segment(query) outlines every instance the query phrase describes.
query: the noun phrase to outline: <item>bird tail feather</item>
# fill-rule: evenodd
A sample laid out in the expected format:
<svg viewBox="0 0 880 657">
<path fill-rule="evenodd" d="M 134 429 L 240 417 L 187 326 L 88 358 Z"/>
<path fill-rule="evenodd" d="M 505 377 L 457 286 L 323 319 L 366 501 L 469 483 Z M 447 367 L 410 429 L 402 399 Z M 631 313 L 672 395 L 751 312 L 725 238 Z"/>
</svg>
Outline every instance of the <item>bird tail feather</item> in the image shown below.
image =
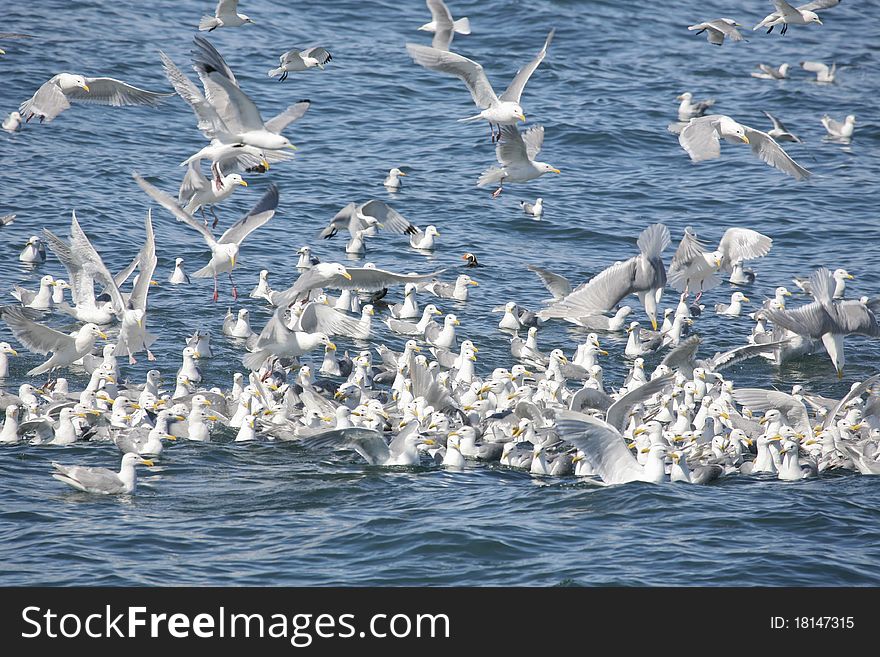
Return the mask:
<svg viewBox="0 0 880 657">
<path fill-rule="evenodd" d="M 500 182 L 503 177 L 503 169 L 496 167 L 490 167 L 484 171 L 478 179 L 477 186 L 481 187 L 493 183 Z"/>
<path fill-rule="evenodd" d="M 466 16 L 462 18 L 457 20 L 453 24 L 453 28 L 455 32 L 463 35 L 467 35 L 471 34 L 471 30 L 469 20 Z"/>
<path fill-rule="evenodd" d="M 221 25 L 221 21 L 214 16 L 208 15 L 204 15 L 201 19 L 198 26 L 200 31 L 209 31 Z"/>
</svg>

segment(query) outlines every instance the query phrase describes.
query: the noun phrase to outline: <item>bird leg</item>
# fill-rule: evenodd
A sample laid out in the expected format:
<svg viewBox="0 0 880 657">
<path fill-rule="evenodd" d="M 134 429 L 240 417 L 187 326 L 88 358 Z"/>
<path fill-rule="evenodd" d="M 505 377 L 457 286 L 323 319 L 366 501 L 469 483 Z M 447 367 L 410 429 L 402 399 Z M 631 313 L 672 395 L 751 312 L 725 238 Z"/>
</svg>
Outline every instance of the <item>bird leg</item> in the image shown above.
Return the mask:
<svg viewBox="0 0 880 657">
<path fill-rule="evenodd" d="M 129 351 L 128 355 L 129 357 L 129 365 L 133 365 L 137 364 L 137 361 L 131 352 Z"/>
<path fill-rule="evenodd" d="M 148 361 L 155 361 L 156 359 L 155 355 L 148 349 L 147 350 L 147 355 Z"/>
<path fill-rule="evenodd" d="M 199 210 L 203 219 L 203 221 L 206 227 L 208 224 L 208 220 L 206 215 L 204 206 L 200 206 Z"/>
<path fill-rule="evenodd" d="M 288 75 L 288 71 L 286 69 L 282 74 L 279 79 L 279 82 L 281 82 L 287 79 Z"/>
<path fill-rule="evenodd" d="M 492 195 L 493 199 L 496 198 L 502 193 L 503 189 L 503 177 L 499 183 L 499 187 L 494 191 Z"/>
<path fill-rule="evenodd" d="M 215 272 L 213 279 L 214 277 L 214 286 L 213 297 L 212 297 L 214 302 L 217 302 L 219 297 L 218 291 L 218 287 L 217 276 Z"/>
<path fill-rule="evenodd" d="M 775 26 L 770 26 L 766 33 L 768 34 L 772 32 L 774 27 Z"/>
<path fill-rule="evenodd" d="M 212 206 L 209 206 L 209 210 L 214 219 L 213 223 L 212 224 L 212 229 L 216 228 L 217 225 L 219 221 L 212 204 Z"/>
<path fill-rule="evenodd" d="M 26 123 L 29 123 L 31 119 L 36 115 L 32 112 L 33 113 L 30 113 L 26 120 Z"/>
<path fill-rule="evenodd" d="M 232 283 L 232 288 L 233 300 L 237 300 L 238 296 L 237 289 L 234 282 L 232 275 L 232 274 L 231 270 L 228 274 L 231 285 Z"/>
<path fill-rule="evenodd" d="M 704 28 L 695 33 L 697 34 L 695 35 L 699 35 L 705 32 L 706 28 Z"/>
</svg>

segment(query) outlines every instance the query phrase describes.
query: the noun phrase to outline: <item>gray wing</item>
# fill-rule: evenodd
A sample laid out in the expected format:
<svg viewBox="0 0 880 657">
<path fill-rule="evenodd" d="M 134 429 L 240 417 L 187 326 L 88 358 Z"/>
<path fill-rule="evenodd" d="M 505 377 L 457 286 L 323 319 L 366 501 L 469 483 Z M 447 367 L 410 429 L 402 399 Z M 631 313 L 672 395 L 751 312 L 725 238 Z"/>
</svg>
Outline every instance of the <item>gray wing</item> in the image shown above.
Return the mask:
<svg viewBox="0 0 880 657">
<path fill-rule="evenodd" d="M 815 0 L 806 4 L 798 6 L 797 9 L 801 11 L 811 11 L 815 12 L 824 10 L 835 6 L 839 4 L 841 0 Z"/>
<path fill-rule="evenodd" d="M 164 52 L 160 51 L 160 57 L 163 63 L 163 71 L 177 93 L 193 110 L 198 120 L 198 129 L 210 138 L 218 131 L 226 132 L 227 128 L 223 121 L 195 84 L 186 76 Z"/>
<path fill-rule="evenodd" d="M 216 71 L 235 85 L 238 86 L 237 80 L 223 58 L 213 45 L 206 39 L 199 35 L 195 35 L 194 40 L 196 47 L 191 53 L 193 57 L 193 61 L 194 69 L 198 63 L 204 68 Z M 235 0 L 235 4 L 237 5 L 237 0 Z"/>
<path fill-rule="evenodd" d="M 773 124 L 774 130 L 779 130 L 784 132 L 788 132 L 784 125 L 775 117 L 768 112 L 761 110 Z M 766 66 L 765 64 L 761 66 Z"/>
<path fill-rule="evenodd" d="M 32 113 L 36 115 L 44 117 L 45 122 L 49 122 L 62 112 L 70 107 L 70 103 L 65 95 L 55 83 L 54 78 L 42 84 L 33 97 L 20 104 L 19 111 L 23 117 L 27 117 Z"/>
<path fill-rule="evenodd" d="M 870 337 L 880 337 L 880 327 L 874 314 L 867 306 L 856 300 L 834 302 L 833 307 L 836 312 L 832 315 L 839 328 L 835 333 L 866 335 Z"/>
<path fill-rule="evenodd" d="M 406 47 L 410 55 L 416 63 L 426 68 L 453 75 L 464 81 L 468 88 L 476 105 L 482 109 L 486 109 L 498 102 L 498 98 L 480 64 L 455 53 L 440 50 L 435 48 L 408 43 Z"/>
<path fill-rule="evenodd" d="M 17 339 L 31 351 L 41 354 L 63 350 L 73 346 L 75 339 L 71 336 L 30 320 L 20 308 L 8 308 L 0 315 L 10 328 Z"/>
<path fill-rule="evenodd" d="M 670 350 L 662 360 L 662 364 L 667 366 L 673 371 L 681 369 L 685 370 L 685 374 L 689 379 L 692 375 L 692 371 L 696 364 L 696 354 L 702 342 L 702 338 L 698 335 L 694 335 L 683 340 L 676 346 Z"/>
<path fill-rule="evenodd" d="M 128 106 L 145 105 L 155 107 L 159 105 L 162 101 L 174 93 L 162 92 L 155 92 L 139 88 L 113 78 L 105 77 L 94 78 L 86 77 L 85 81 L 89 89 L 88 93 L 84 89 L 76 88 L 65 93 L 70 101 L 100 104 L 114 106 Z"/>
<path fill-rule="evenodd" d="M 715 128 L 715 124 L 718 119 L 718 115 L 709 115 L 693 119 L 684 127 L 679 135 L 679 142 L 681 146 L 689 155 L 692 161 L 696 162 L 718 158 L 721 154 L 719 136 Z"/>
<path fill-rule="evenodd" d="M 652 224 L 643 230 L 640 234 L 637 243 L 641 253 L 648 259 L 652 259 L 659 258 L 664 250 L 667 248 L 671 240 L 668 228 L 663 224 Z"/>
<path fill-rule="evenodd" d="M 629 392 L 614 402 L 608 409 L 606 415 L 606 424 L 622 432 L 629 417 L 630 410 L 636 405 L 643 402 L 673 384 L 675 377 L 675 373 L 668 373 L 650 381 Z"/>
<path fill-rule="evenodd" d="M 822 424 L 823 429 L 829 427 L 843 408 L 852 400 L 860 396 L 873 385 L 880 380 L 880 374 L 870 377 L 850 390 L 826 415 Z"/>
<path fill-rule="evenodd" d="M 597 419 L 571 411 L 562 411 L 557 414 L 557 430 L 560 438 L 581 450 L 603 482 L 609 485 L 621 484 L 641 480 L 645 472 L 626 445 L 622 435 L 613 427 Z"/>
<path fill-rule="evenodd" d="M 534 59 L 521 69 L 518 72 L 508 87 L 500 97 L 500 101 L 511 101 L 519 103 L 523 89 L 531 76 L 544 59 L 546 55 L 555 33 L 555 29 L 551 29 L 546 38 L 544 45 Z"/>
<path fill-rule="evenodd" d="M 203 237 L 208 246 L 213 248 L 217 243 L 214 237 L 205 225 L 186 212 L 169 196 L 148 182 L 136 172 L 133 172 L 133 177 L 137 183 L 147 194 L 175 216 L 178 220 L 183 222 L 199 232 Z"/>
<path fill-rule="evenodd" d="M 272 182 L 264 195 L 253 208 L 249 211 L 247 215 L 234 224 L 227 230 L 223 234 L 217 242 L 221 244 L 241 244 L 246 237 L 252 232 L 269 221 L 275 214 L 279 199 L 278 187 Z"/>
<path fill-rule="evenodd" d="M 448 389 L 436 381 L 426 365 L 416 362 L 410 369 L 410 378 L 412 382 L 412 392 L 415 397 L 424 397 L 425 401 L 439 411 L 443 412 L 450 408 L 454 407 L 455 403 Z"/>
<path fill-rule="evenodd" d="M 827 312 L 819 302 L 814 302 L 793 310 L 768 310 L 764 311 L 767 317 L 773 324 L 805 337 L 819 338 L 822 334 L 830 332 L 833 328 L 833 323 Z"/>
<path fill-rule="evenodd" d="M 214 70 L 206 68 L 201 64 L 197 64 L 196 69 L 205 88 L 205 95 L 208 102 L 213 106 L 224 123 L 232 133 L 237 133 L 263 129 L 264 125 L 259 110 L 250 98 L 240 90 L 238 86 Z"/>
<path fill-rule="evenodd" d="M 539 312 L 538 316 L 544 319 L 555 317 L 579 317 L 608 311 L 618 304 L 621 300 L 633 292 L 633 282 L 635 278 L 638 261 L 638 256 L 626 261 L 612 265 L 590 280 L 590 282 L 570 294 L 560 301 Z"/>
<path fill-rule="evenodd" d="M 101 258 L 81 228 L 74 211 L 72 215 L 70 233 L 71 251 L 84 271 L 94 279 L 100 280 L 104 283 L 113 303 L 117 313 L 122 312 L 126 305 L 112 275 L 104 264 Z"/>
<path fill-rule="evenodd" d="M 391 453 L 381 433 L 370 429 L 351 427 L 353 428 L 332 431 L 307 438 L 302 441 L 305 446 L 315 448 L 351 449 L 362 456 L 370 465 L 381 465 L 390 459 Z"/>
<path fill-rule="evenodd" d="M 737 402 L 753 411 L 767 411 L 773 409 L 779 410 L 785 417 L 788 425 L 809 438 L 813 438 L 813 432 L 808 412 L 804 404 L 789 394 L 779 391 L 754 388 L 741 388 L 734 390 L 733 396 Z"/>
<path fill-rule="evenodd" d="M 501 136 L 496 146 L 496 157 L 499 163 L 503 165 L 512 165 L 520 163 L 524 163 L 529 160 L 528 149 L 522 135 L 516 125 L 501 125 Z"/>
<path fill-rule="evenodd" d="M 804 61 L 800 63 L 803 69 L 814 73 L 827 75 L 829 70 L 828 66 L 823 63 L 810 61 Z"/>
<path fill-rule="evenodd" d="M 319 46 L 310 48 L 305 51 L 306 56 L 316 59 L 319 63 L 322 66 L 332 59 L 331 53 L 324 48 Z"/>
<path fill-rule="evenodd" d="M 311 101 L 307 100 L 301 100 L 286 109 L 274 117 L 265 122 L 265 127 L 268 131 L 279 134 L 290 124 L 302 118 L 309 109 Z"/>
<path fill-rule="evenodd" d="M 736 27 L 722 20 L 718 19 L 709 22 L 708 24 L 722 33 L 733 41 L 742 41 L 743 37 Z"/>
<path fill-rule="evenodd" d="M 681 241 L 671 261 L 668 273 L 668 278 L 670 286 L 680 291 L 684 290 L 687 280 L 687 270 L 705 254 L 705 245 L 698 238 L 689 225 L 685 230 Z"/>
<path fill-rule="evenodd" d="M 453 22 L 452 16 L 448 8 L 442 0 L 426 0 L 426 4 L 432 16 L 432 20 L 439 26 L 448 24 L 451 26 Z"/>
<path fill-rule="evenodd" d="M 178 203 L 182 206 L 186 206 L 195 194 L 209 187 L 210 183 L 201 171 L 201 164 L 197 161 L 193 161 L 188 164 L 187 171 L 181 184 L 178 194 Z"/>
<path fill-rule="evenodd" d="M 578 412 L 582 412 L 587 409 L 595 409 L 605 413 L 614 401 L 608 394 L 598 390 L 589 388 L 582 388 L 573 395 L 569 403 L 569 410 Z"/>
<path fill-rule="evenodd" d="M 750 260 L 766 256 L 770 251 L 772 244 L 772 238 L 750 229 L 742 228 L 729 228 L 725 232 L 719 244 L 718 248 L 723 254 L 722 266 L 725 271 L 732 271 L 732 264 L 738 260 Z"/>
<path fill-rule="evenodd" d="M 351 222 L 352 218 L 356 215 L 358 204 L 355 202 L 350 202 L 339 211 L 331 220 L 327 227 L 318 233 L 318 237 L 328 239 L 336 235 L 340 229 L 347 229 Z"/>
<path fill-rule="evenodd" d="M 547 289 L 553 296 L 557 302 L 572 293 L 572 287 L 569 281 L 564 277 L 539 267 L 532 265 L 527 265 L 527 269 L 537 275 Z"/>
<path fill-rule="evenodd" d="M 70 245 L 56 236 L 49 229 L 43 228 L 43 235 L 49 247 L 62 263 L 68 271 L 69 284 L 71 288 L 71 295 L 75 305 L 86 305 L 91 306 L 95 305 L 94 279 L 83 267 L 80 261 L 72 251 Z"/>
<path fill-rule="evenodd" d="M 406 219 L 398 212 L 380 200 L 371 200 L 364 204 L 359 209 L 360 213 L 364 215 L 373 217 L 383 224 L 384 228 L 393 233 L 415 235 L 419 229 Z"/>
<path fill-rule="evenodd" d="M 745 134 L 748 139 L 752 152 L 765 163 L 799 180 L 804 180 L 812 174 L 793 160 L 769 134 L 743 125 Z"/>
<path fill-rule="evenodd" d="M 540 151 L 542 147 L 544 139 L 544 127 L 539 125 L 540 126 L 534 126 L 522 133 L 522 139 L 525 145 L 528 159 L 534 160 L 537 155 Z"/>
<path fill-rule="evenodd" d="M 155 245 L 155 238 L 152 225 L 151 210 L 148 209 L 145 221 L 145 230 L 146 236 L 145 243 L 141 250 L 139 260 L 139 275 L 136 283 L 129 298 L 130 307 L 146 311 L 148 294 L 152 277 L 157 265 L 157 259 Z"/>
<path fill-rule="evenodd" d="M 330 335 L 344 335 L 350 337 L 365 339 L 364 332 L 358 320 L 346 315 L 323 303 L 310 303 L 303 311 L 300 317 L 300 325 L 303 331 L 311 333 L 320 332 Z"/>
<path fill-rule="evenodd" d="M 724 352 L 716 353 L 712 358 L 707 361 L 699 364 L 709 371 L 717 372 L 736 364 L 764 353 L 771 353 L 777 348 L 786 344 L 789 340 L 783 340 L 764 343 L 746 345 Z"/>
<path fill-rule="evenodd" d="M 114 471 L 104 468 L 98 468 L 78 466 L 67 467 L 52 463 L 58 472 L 52 476 L 68 483 L 81 490 L 94 492 L 113 493 L 124 492 L 125 488 L 118 476 Z"/>
<path fill-rule="evenodd" d="M 440 270 L 423 275 L 417 274 L 400 274 L 376 268 L 347 268 L 347 271 L 352 278 L 350 281 L 341 276 L 335 276 L 325 286 L 334 289 L 348 289 L 366 291 L 377 291 L 394 284 L 402 284 L 429 280 L 442 274 L 445 270 Z"/>
</svg>

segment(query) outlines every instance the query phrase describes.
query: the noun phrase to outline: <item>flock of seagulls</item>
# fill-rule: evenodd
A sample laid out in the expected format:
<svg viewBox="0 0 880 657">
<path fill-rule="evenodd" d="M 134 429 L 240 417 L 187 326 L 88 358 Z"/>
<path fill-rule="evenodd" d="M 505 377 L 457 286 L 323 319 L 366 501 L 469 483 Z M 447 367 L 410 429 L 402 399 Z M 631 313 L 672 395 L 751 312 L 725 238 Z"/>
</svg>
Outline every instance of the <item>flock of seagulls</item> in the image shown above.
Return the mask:
<svg viewBox="0 0 880 657">
<path fill-rule="evenodd" d="M 127 380 L 119 370 L 142 354 L 152 362 L 149 293 L 156 283 L 157 249 L 151 207 L 144 217 L 142 246 L 122 272 L 110 272 L 74 212 L 66 240 L 47 229 L 29 239 L 18 259 L 34 267 L 46 267 L 48 249 L 66 270 L 66 280 L 45 273 L 37 290 L 14 287 L 15 304 L 0 305 L 0 319 L 18 343 L 0 342 L 0 383 L 12 375 L 10 363 L 25 351 L 48 357 L 24 375 L 43 378 L 0 393 L 0 443 L 62 446 L 84 442 L 113 445 L 122 453 L 120 470 L 53 464 L 52 477 L 78 490 L 98 494 L 135 493 L 137 465 L 153 466 L 173 440 L 295 441 L 316 453 L 346 450 L 373 467 L 435 465 L 457 471 L 477 460 L 542 476 L 577 476 L 608 486 L 636 481 L 705 484 L 725 477 L 765 475 L 795 481 L 835 470 L 880 474 L 880 375 L 855 383 L 842 399 L 824 399 L 797 385 L 789 392 L 737 387 L 723 370 L 754 357 L 777 365 L 824 351 L 838 377 L 844 376 L 846 336 L 880 337 L 877 297 L 846 298 L 847 271 L 820 269 L 793 282 L 811 301 L 790 308 L 791 292 L 782 285 L 758 306 L 744 291 L 758 275 L 746 265 L 769 254 L 773 238 L 748 228 L 728 228 L 712 250 L 689 226 L 667 266 L 664 256 L 673 238 L 664 224 L 649 224 L 636 239 L 637 252 L 578 284 L 538 264 L 527 266 L 552 295 L 541 309 L 530 311 L 512 300 L 499 308 L 498 331 L 509 341 L 512 363 L 485 373 L 478 370 L 480 350 L 450 307 L 462 307 L 479 283 L 470 275 L 481 267 L 474 253 L 464 253 L 462 271 L 414 273 L 320 261 L 306 245 L 297 252 L 299 276 L 284 288 L 273 289 L 266 268 L 247 297 L 268 305 L 272 314 L 264 326 L 254 326 L 248 309 L 226 310 L 221 333 L 241 350 L 242 371 L 232 373 L 229 389 L 203 386 L 202 362 L 212 358 L 211 333 L 197 330 L 184 346 L 176 374 L 150 369 L 143 382 Z M 191 107 L 207 145 L 183 161 L 186 170 L 176 199 L 135 171 L 132 180 L 152 203 L 201 236 L 208 260 L 190 274 L 180 256 L 164 281 L 179 288 L 205 276 L 214 279 L 212 301 L 219 301 L 219 276 L 228 276 L 233 301 L 240 297 L 233 275 L 245 242 L 276 216 L 281 192 L 273 183 L 248 212 L 216 237 L 216 207 L 247 182 L 241 174 L 266 172 L 296 148 L 281 132 L 307 112 L 309 101 L 298 101 L 267 121 L 212 42 L 196 34 L 191 58 L 196 84 L 163 52 L 159 57 L 173 91 Z M 409 43 L 405 47 L 416 65 L 463 80 L 480 112 L 459 120 L 488 122 L 498 162 L 477 178 L 479 186 L 523 183 L 559 169 L 536 159 L 543 145 L 544 127 L 522 128 L 524 87 L 548 55 L 555 33 L 551 28 L 539 52 L 520 69 L 503 94 L 497 94 L 480 64 L 449 50 L 455 35 L 471 35 L 470 20 L 454 17 L 442 0 L 427 0 L 432 20 L 417 29 L 434 34 L 431 46 Z M 799 140 L 769 113 L 774 128 L 769 134 L 708 111 L 714 103 L 679 95 L 679 142 L 694 162 L 720 157 L 722 141 L 748 145 L 762 161 L 799 180 L 811 175 L 778 145 Z M 20 119 L 50 122 L 74 102 L 156 106 L 173 94 L 143 90 L 118 80 L 59 73 L 19 107 Z M 408 239 L 410 248 L 431 252 L 441 235 L 435 226 L 418 227 L 383 200 L 350 201 L 315 237 L 347 236 L 343 252 L 362 257 L 379 230 Z M 755 325 L 746 344 L 700 359 L 700 320 L 709 314 L 700 298 L 726 280 L 736 288 L 729 301 L 713 308 L 726 321 L 752 320 Z M 798 7 L 774 0 L 776 10 L 755 27 L 820 24 L 815 12 L 838 4 L 828 0 Z M 289 49 L 269 77 L 322 69 L 332 58 L 325 48 Z M 538 338 L 547 322 L 567 322 L 588 332 L 568 357 L 560 348 L 543 351 Z M 201 32 L 257 24 L 231 0 L 222 0 L 198 25 Z M 602 360 L 612 358 L 602 341 L 625 334 L 628 374 L 618 386 L 604 378 Z M 724 18 L 689 26 L 715 43 L 743 39 L 734 20 Z M 75 319 L 81 327 L 69 334 L 47 325 L 56 312 Z M 65 371 L 85 371 L 90 379 L 82 391 L 70 390 Z M 399 191 L 407 174 L 395 166 L 382 183 L 390 191 Z M 540 219 L 545 206 L 542 198 L 520 204 L 524 214 Z M 839 124 L 828 118 L 827 130 L 851 138 L 854 118 Z M 761 77 L 784 79 L 789 67 L 761 66 Z M 381 332 L 407 340 L 397 353 L 381 341 Z M 662 353 L 661 364 L 649 372 L 645 357 Z M 319 367 L 301 359 L 322 353 Z M 398 303 L 386 296 L 395 288 L 403 290 Z M 632 317 L 643 311 L 650 330 Z M 676 293 L 666 309 L 662 301 L 670 289 Z M 625 303 L 635 295 L 642 311 Z"/>
</svg>

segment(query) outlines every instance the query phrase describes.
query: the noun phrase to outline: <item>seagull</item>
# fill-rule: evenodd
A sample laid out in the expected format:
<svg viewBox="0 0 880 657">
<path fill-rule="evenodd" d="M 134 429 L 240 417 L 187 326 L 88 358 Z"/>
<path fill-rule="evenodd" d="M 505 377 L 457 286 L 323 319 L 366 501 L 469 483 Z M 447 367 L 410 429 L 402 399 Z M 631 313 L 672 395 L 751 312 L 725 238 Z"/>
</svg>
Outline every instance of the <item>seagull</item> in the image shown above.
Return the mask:
<svg viewBox="0 0 880 657">
<path fill-rule="evenodd" d="M 29 263 L 39 263 L 44 262 L 46 258 L 46 254 L 44 246 L 42 242 L 38 236 L 31 236 L 25 245 L 24 249 L 19 253 L 19 261 Z"/>
<path fill-rule="evenodd" d="M 419 230 L 417 233 L 410 236 L 410 246 L 415 249 L 432 251 L 435 247 L 435 238 L 440 236 L 440 233 L 434 225 L 428 225 L 424 231 Z"/>
<path fill-rule="evenodd" d="M 224 232 L 219 239 L 215 239 L 209 229 L 177 205 L 172 198 L 146 181 L 138 173 L 133 173 L 133 177 L 144 191 L 178 219 L 199 232 L 212 252 L 211 262 L 206 266 L 192 274 L 198 278 L 213 276 L 214 280 L 213 301 L 218 301 L 217 274 L 228 272 L 232 287 L 233 297 L 237 299 L 237 290 L 232 278 L 232 274 L 241 244 L 248 235 L 271 219 L 275 214 L 279 198 L 278 189 L 274 184 L 270 184 L 267 191 L 254 207 L 241 219 Z"/>
<path fill-rule="evenodd" d="M 692 118 L 703 116 L 707 110 L 715 104 L 715 99 L 708 99 L 694 103 L 692 92 L 684 92 L 675 98 L 680 101 L 678 112 L 679 121 L 687 122 Z"/>
<path fill-rule="evenodd" d="M 730 316 L 739 316 L 741 312 L 743 302 L 748 302 L 751 300 L 740 292 L 738 291 L 733 293 L 730 299 L 730 304 L 720 303 L 716 304 L 715 309 L 716 314 Z"/>
<path fill-rule="evenodd" d="M 761 71 L 760 73 L 756 72 L 751 72 L 751 76 L 760 79 L 768 79 L 773 80 L 784 79 L 788 77 L 787 74 L 789 67 L 789 63 L 782 63 L 779 67 L 775 67 L 765 64 L 758 64 L 757 66 Z"/>
<path fill-rule="evenodd" d="M 55 470 L 52 477 L 84 492 L 102 494 L 131 494 L 135 492 L 136 486 L 136 479 L 135 464 L 141 464 L 150 467 L 154 465 L 153 461 L 146 459 L 135 453 L 127 453 L 122 456 L 120 469 L 118 473 L 106 468 L 77 466 L 66 466 L 53 462 L 52 465 Z"/>
<path fill-rule="evenodd" d="M 17 111 L 12 111 L 9 115 L 2 123 L 2 128 L 8 132 L 13 133 L 21 129 L 22 115 Z"/>
<path fill-rule="evenodd" d="M 793 310 L 766 310 L 765 314 L 771 322 L 798 335 L 821 340 L 836 369 L 838 378 L 842 378 L 845 361 L 843 346 L 843 340 L 846 335 L 855 334 L 873 337 L 880 337 L 880 327 L 874 314 L 868 307 L 859 301 L 835 300 L 833 296 L 835 281 L 833 276 L 824 268 L 820 268 L 810 278 L 811 293 L 816 301 Z"/>
<path fill-rule="evenodd" d="M 249 23 L 254 24 L 254 21 L 244 14 L 237 13 L 237 9 L 239 0 L 219 0 L 215 12 L 214 16 L 206 15 L 202 17 L 198 27 L 200 31 L 212 31 L 220 27 L 238 27 Z"/>
<path fill-rule="evenodd" d="M 745 37 L 735 28 L 743 26 L 730 18 L 721 18 L 689 26 L 688 30 L 697 30 L 697 35 L 707 31 L 707 39 L 709 43 L 720 46 L 723 44 L 725 37 L 729 37 L 733 41 L 743 41 Z"/>
<path fill-rule="evenodd" d="M 395 167 L 390 170 L 388 176 L 384 179 L 383 184 L 389 191 L 395 191 L 400 189 L 402 185 L 399 177 L 406 177 L 407 174 Z"/>
<path fill-rule="evenodd" d="M 175 259 L 175 266 L 173 271 L 168 280 L 172 284 L 176 285 L 183 284 L 190 284 L 190 279 L 184 268 L 184 259 L 179 257 Z"/>
<path fill-rule="evenodd" d="M 776 117 L 765 111 L 763 112 L 773 124 L 773 128 L 767 134 L 778 142 L 783 141 L 790 141 L 799 143 L 803 143 L 802 140 L 792 133 L 790 133 L 787 129 Z"/>
<path fill-rule="evenodd" d="M 145 221 L 145 242 L 139 254 L 138 261 L 139 273 L 125 307 L 121 312 L 119 336 L 114 354 L 116 356 L 128 355 L 130 365 L 137 364 L 134 354 L 146 350 L 148 361 L 154 361 L 155 357 L 149 349 L 157 338 L 146 330 L 147 297 L 157 263 L 156 249 L 152 223 L 151 210 L 148 210 Z"/>
<path fill-rule="evenodd" d="M 469 19 L 465 17 L 453 21 L 451 12 L 442 0 L 426 0 L 427 7 L 431 12 L 432 20 L 417 29 L 434 33 L 431 47 L 443 51 L 448 51 L 455 34 L 467 35 L 471 34 Z"/>
<path fill-rule="evenodd" d="M 304 71 L 310 68 L 316 67 L 323 71 L 326 63 L 332 60 L 331 54 L 324 47 L 314 47 L 301 51 L 294 49 L 290 50 L 284 53 L 280 56 L 280 66 L 268 71 L 268 76 L 272 77 L 280 75 L 279 82 L 286 80 L 288 76 L 289 72 Z"/>
<path fill-rule="evenodd" d="M 216 227 L 218 219 L 214 211 L 213 206 L 220 203 L 231 195 L 238 186 L 248 187 L 248 183 L 237 173 L 223 175 L 217 162 L 212 163 L 212 180 L 208 180 L 201 171 L 199 161 L 192 161 L 189 166 L 178 193 L 178 201 L 187 213 L 193 214 L 200 209 L 204 218 L 204 207 L 209 208 L 214 219 L 212 227 Z"/>
<path fill-rule="evenodd" d="M 382 201 L 374 199 L 360 204 L 352 202 L 343 207 L 331 220 L 329 224 L 318 233 L 318 237 L 329 239 L 335 236 L 340 229 L 347 229 L 353 238 L 360 231 L 366 231 L 363 236 L 370 236 L 375 235 L 379 227 L 386 229 L 395 234 L 417 235 L 420 230 L 390 206 Z"/>
<path fill-rule="evenodd" d="M 830 68 L 826 65 L 824 63 L 811 61 L 801 61 L 800 66 L 805 70 L 816 74 L 818 83 L 831 83 L 835 80 L 836 67 L 836 63 L 832 63 Z"/>
<path fill-rule="evenodd" d="M 30 350 L 40 354 L 53 353 L 48 360 L 27 372 L 27 376 L 34 376 L 68 366 L 85 355 L 91 352 L 98 338 L 107 339 L 107 335 L 94 323 L 86 323 L 73 334 L 69 335 L 33 321 L 26 316 L 23 310 L 15 307 L 4 310 L 2 317 L 18 340 Z"/>
<path fill-rule="evenodd" d="M 765 17 L 753 30 L 768 27 L 767 33 L 771 32 L 776 25 L 782 24 L 781 34 L 785 34 L 789 24 L 800 25 L 807 25 L 811 23 L 823 24 L 815 11 L 827 9 L 839 4 L 840 0 L 817 0 L 800 6 L 796 8 L 783 0 L 772 0 L 776 11 Z"/>
<path fill-rule="evenodd" d="M 749 144 L 753 153 L 767 164 L 798 180 L 804 180 L 812 174 L 793 160 L 769 134 L 738 123 L 727 115 L 709 115 L 692 119 L 679 134 L 679 143 L 694 162 L 717 158 L 721 156 L 720 142 L 722 138 L 731 143 L 740 143 Z"/>
<path fill-rule="evenodd" d="M 849 140 L 852 136 L 856 119 L 854 115 L 847 115 L 843 123 L 839 123 L 826 114 L 822 117 L 821 121 L 827 132 L 829 137 L 844 140 Z"/>
<path fill-rule="evenodd" d="M 70 101 L 101 104 L 119 107 L 126 106 L 144 105 L 155 107 L 159 105 L 164 98 L 174 94 L 170 93 L 147 91 L 110 77 L 88 77 L 66 73 L 59 73 L 43 84 L 32 97 L 21 104 L 19 111 L 22 116 L 26 116 L 26 123 L 37 115 L 41 122 L 50 122 L 62 112 L 70 107 Z"/>
<path fill-rule="evenodd" d="M 539 219 L 543 212 L 543 199 L 539 196 L 533 204 L 527 201 L 521 201 L 520 205 L 526 215 L 530 215 Z"/>
<path fill-rule="evenodd" d="M 560 170 L 547 163 L 533 160 L 542 148 L 544 136 L 544 126 L 534 126 L 522 134 L 515 125 L 501 125 L 500 136 L 496 148 L 496 157 L 501 166 L 494 166 L 484 171 L 478 179 L 477 186 L 481 187 L 493 183 L 498 183 L 498 187 L 491 195 L 496 199 L 501 193 L 505 182 L 514 183 L 525 182 L 539 177 L 548 172 L 559 174 Z"/>
<path fill-rule="evenodd" d="M 520 69 L 509 86 L 501 96 L 497 96 L 480 64 L 455 53 L 410 43 L 405 46 L 415 62 L 426 68 L 454 75 L 464 81 L 468 88 L 476 105 L 482 110 L 479 114 L 460 120 L 466 122 L 484 119 L 489 122 L 493 140 L 500 138 L 501 134 L 495 135 L 494 125 L 515 125 L 517 121 L 525 121 L 525 115 L 520 103 L 521 95 L 526 84 L 531 76 L 544 59 L 556 30 L 550 30 L 542 50 L 527 65 Z"/>
<path fill-rule="evenodd" d="M 538 313 L 540 319 L 559 318 L 576 318 L 608 312 L 627 296 L 634 293 L 638 295 L 652 324 L 653 330 L 657 330 L 657 305 L 660 301 L 668 277 L 660 255 L 670 243 L 669 231 L 664 224 L 653 224 L 642 231 L 638 239 L 640 254 L 625 261 L 614 264 L 595 276 L 587 283 Z"/>
</svg>

